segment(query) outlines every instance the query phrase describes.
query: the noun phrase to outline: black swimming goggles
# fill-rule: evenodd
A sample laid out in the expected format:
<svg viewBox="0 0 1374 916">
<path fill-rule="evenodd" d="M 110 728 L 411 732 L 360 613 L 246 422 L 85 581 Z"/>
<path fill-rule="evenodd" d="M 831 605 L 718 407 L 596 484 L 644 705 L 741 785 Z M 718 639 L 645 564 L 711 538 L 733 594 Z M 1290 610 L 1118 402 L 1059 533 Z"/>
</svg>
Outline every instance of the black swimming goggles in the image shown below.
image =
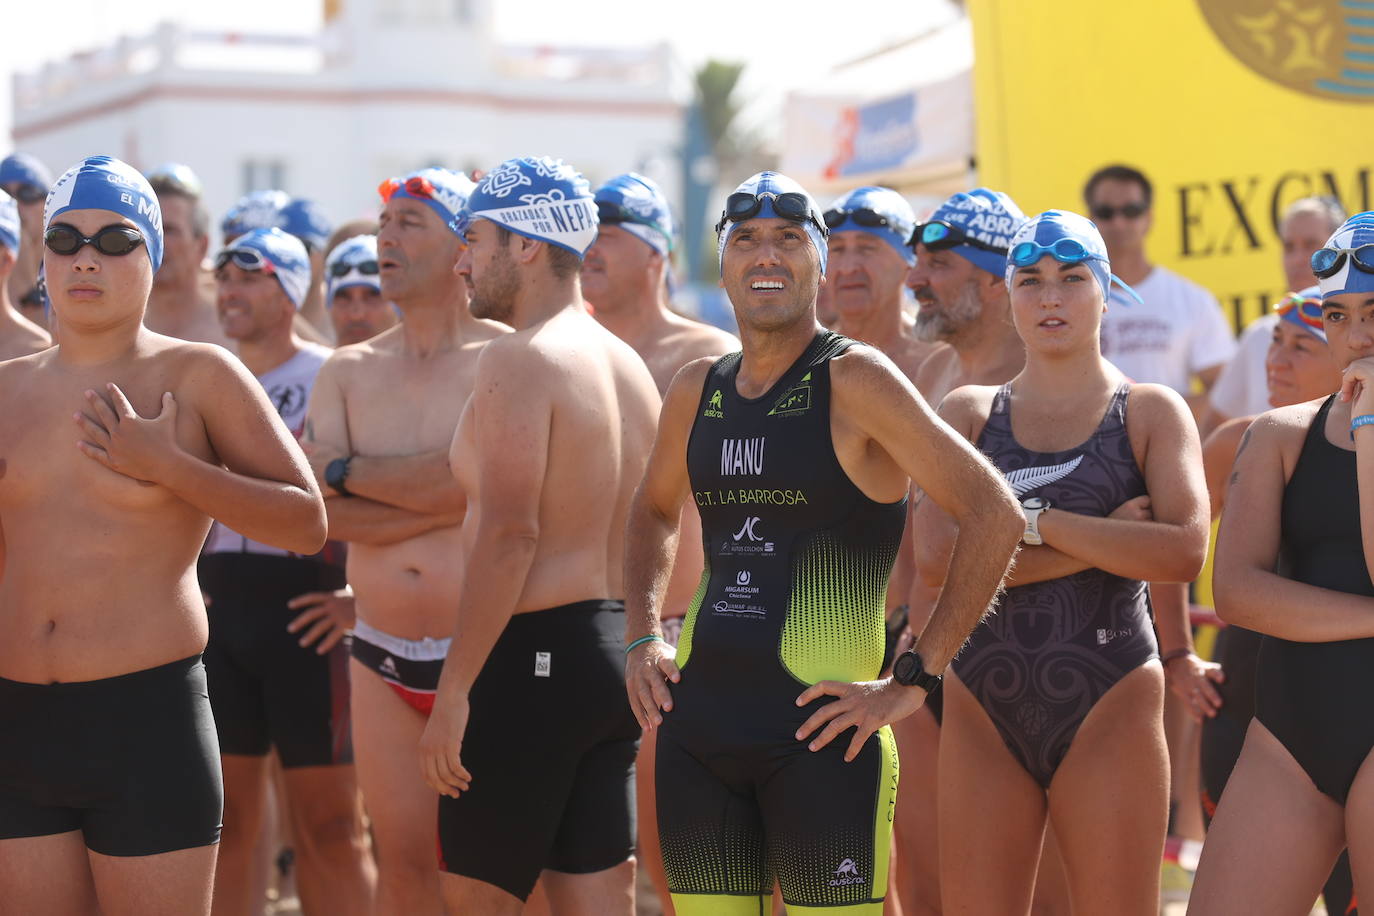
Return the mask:
<svg viewBox="0 0 1374 916">
<path fill-rule="evenodd" d="M 15 182 L 2 189 L 21 203 L 32 204 L 46 199 L 48 191 L 40 186 L 19 182 Z"/>
<path fill-rule="evenodd" d="M 219 252 L 214 261 L 214 268 L 217 272 L 231 262 L 242 269 L 252 271 L 260 271 L 270 274 L 275 273 L 275 268 L 272 262 L 256 250 L 245 248 L 227 249 Z"/>
<path fill-rule="evenodd" d="M 919 242 L 931 251 L 947 250 L 963 245 L 1006 256 L 1007 248 L 985 242 L 970 235 L 961 228 L 943 220 L 933 220 L 916 226 L 909 243 L 913 250 Z"/>
<path fill-rule="evenodd" d="M 1310 260 L 1310 266 L 1314 275 L 1320 279 L 1329 278 L 1340 271 L 1348 258 L 1358 270 L 1368 273 L 1374 273 L 1374 244 L 1368 244 L 1352 249 L 1322 248 L 1313 253 Z"/>
<path fill-rule="evenodd" d="M 761 210 L 765 201 L 771 200 L 774 212 L 780 217 L 798 223 L 812 222 L 820 232 L 823 238 L 828 238 L 829 230 L 825 223 L 813 210 L 806 195 L 796 192 L 763 192 L 756 194 L 748 192 L 735 192 L 727 197 L 726 206 L 714 230 L 719 234 L 728 222 L 741 222 L 755 217 Z"/>
<path fill-rule="evenodd" d="M 355 271 L 365 275 L 377 275 L 379 271 L 378 261 L 374 259 L 353 263 L 343 260 L 333 263 L 329 268 L 329 275 L 334 278 L 341 278 Z"/>
<path fill-rule="evenodd" d="M 851 210 L 833 208 L 824 212 L 824 221 L 827 227 L 833 230 L 837 229 L 848 220 L 852 220 L 858 226 L 869 228 L 891 228 L 889 219 L 884 215 L 869 208 L 859 208 Z"/>
<path fill-rule="evenodd" d="M 110 256 L 125 256 L 144 244 L 145 239 L 141 232 L 131 227 L 120 225 L 111 225 L 103 227 L 90 237 L 85 237 L 73 225 L 58 223 L 49 227 L 44 234 L 44 243 L 47 248 L 57 254 L 65 256 L 75 255 L 82 247 L 89 244 L 102 254 Z"/>
<path fill-rule="evenodd" d="M 609 201 L 599 200 L 596 203 L 598 214 L 598 221 L 600 225 L 614 225 L 629 223 L 646 226 L 658 232 L 666 238 L 671 238 L 671 234 L 655 221 L 645 219 L 622 206 Z"/>
</svg>

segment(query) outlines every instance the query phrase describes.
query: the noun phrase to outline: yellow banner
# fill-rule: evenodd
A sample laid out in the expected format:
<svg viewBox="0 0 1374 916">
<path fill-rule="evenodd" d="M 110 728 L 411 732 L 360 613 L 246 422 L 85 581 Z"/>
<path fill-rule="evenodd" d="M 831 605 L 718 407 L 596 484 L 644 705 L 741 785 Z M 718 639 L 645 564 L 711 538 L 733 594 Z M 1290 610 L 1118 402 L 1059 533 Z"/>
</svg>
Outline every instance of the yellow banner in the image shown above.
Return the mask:
<svg viewBox="0 0 1374 916">
<path fill-rule="evenodd" d="M 1351 213 L 1371 208 L 1371 170 L 1374 166 L 1374 0 L 1054 0 L 968 0 L 974 25 L 978 171 L 981 184 L 1008 192 L 1029 215 L 1053 207 L 1083 212 L 1081 189 L 1086 178 L 1101 165 L 1120 161 L 1144 171 L 1155 185 L 1154 224 L 1148 243 L 1150 257 L 1211 289 L 1238 327 L 1285 293 L 1277 222 L 1291 201 L 1312 194 L 1334 194 Z"/>
</svg>

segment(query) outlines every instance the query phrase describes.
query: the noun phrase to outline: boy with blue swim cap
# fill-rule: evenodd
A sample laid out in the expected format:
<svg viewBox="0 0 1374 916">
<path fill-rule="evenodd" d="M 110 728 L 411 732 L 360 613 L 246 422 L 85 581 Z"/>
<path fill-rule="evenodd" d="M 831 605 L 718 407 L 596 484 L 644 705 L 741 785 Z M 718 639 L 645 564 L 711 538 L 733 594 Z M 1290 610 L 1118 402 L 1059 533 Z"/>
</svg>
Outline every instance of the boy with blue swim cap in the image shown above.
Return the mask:
<svg viewBox="0 0 1374 916">
<path fill-rule="evenodd" d="M 623 535 L 626 513 L 651 448 L 660 400 L 652 377 L 638 354 L 588 315 L 578 280 L 582 258 L 598 234 L 598 212 L 589 184 L 571 165 L 546 156 L 506 160 L 483 176 L 456 226 L 468 244 L 456 267 L 471 291 L 471 314 L 509 323 L 516 332 L 493 340 L 481 351 L 470 398 L 451 442 L 450 461 L 469 502 L 463 525 L 466 568 L 451 645 L 419 751 L 429 788 L 439 793 L 440 886 L 449 912 L 517 913 L 544 869 L 562 873 L 546 885 L 554 910 L 589 911 L 597 905 L 625 916 L 633 910 L 633 767 L 640 731 L 623 697 L 625 616 L 620 581 L 630 540 Z"/>
<path fill-rule="evenodd" d="M 8 196 L 0 194 L 0 361 L 37 352 L 51 345 L 50 337 L 45 330 L 32 322 L 15 308 L 10 297 L 7 282 L 17 263 L 21 244 L 21 232 L 18 208 Z"/>
<path fill-rule="evenodd" d="M 13 473 L 0 485 L 0 510 L 8 549 L 0 627 L 0 717 L 4 733 L 26 749 L 25 755 L 0 755 L 0 836 L 18 858 L 41 857 L 53 866 L 40 876 L 0 874 L 0 899 L 27 909 L 85 912 L 149 911 L 208 914 L 222 811 L 222 774 L 202 657 L 207 621 L 194 566 L 212 518 L 220 518 L 281 551 L 314 554 L 325 541 L 324 508 L 296 443 L 270 415 L 273 407 L 239 361 L 221 348 L 185 342 L 150 331 L 141 322 L 163 247 L 159 204 L 148 182 L 125 162 L 93 155 L 65 173 L 47 197 L 43 256 L 58 344 L 39 354 L 0 363 L 0 437 L 9 443 L 5 460 L 26 469 L 18 488 Z"/>
</svg>

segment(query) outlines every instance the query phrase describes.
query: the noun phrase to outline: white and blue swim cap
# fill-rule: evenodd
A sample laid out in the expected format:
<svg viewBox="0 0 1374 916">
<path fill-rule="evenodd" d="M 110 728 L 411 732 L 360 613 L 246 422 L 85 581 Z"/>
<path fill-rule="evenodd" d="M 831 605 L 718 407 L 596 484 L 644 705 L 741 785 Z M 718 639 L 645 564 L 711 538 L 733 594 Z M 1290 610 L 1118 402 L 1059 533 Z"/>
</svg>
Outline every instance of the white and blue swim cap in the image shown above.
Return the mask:
<svg viewBox="0 0 1374 916">
<path fill-rule="evenodd" d="M 0 191 L 0 245 L 7 247 L 13 256 L 18 256 L 20 249 L 20 225 L 17 204 L 6 194 Z"/>
<path fill-rule="evenodd" d="M 548 157 L 521 157 L 507 160 L 483 176 L 469 200 L 464 216 L 459 219 L 456 231 L 465 232 L 468 221 L 479 218 L 489 220 L 519 235 L 558 246 L 582 258 L 595 240 L 598 230 L 598 215 L 590 185 L 580 172 L 561 160 Z"/>
<path fill-rule="evenodd" d="M 113 212 L 132 221 L 141 233 L 155 273 L 161 267 L 163 250 L 162 216 L 158 199 L 147 179 L 133 167 L 109 156 L 98 155 L 88 157 L 69 169 L 56 181 L 48 195 L 44 212 L 44 228 L 49 227 L 55 218 L 70 210 L 101 209 Z"/>
<path fill-rule="evenodd" d="M 921 227 L 924 232 L 933 223 L 945 223 L 963 235 L 978 242 L 979 246 L 968 244 L 953 245 L 949 249 L 974 265 L 996 276 L 1003 276 L 1006 269 L 1006 252 L 1010 247 L 1012 238 L 1022 226 L 1026 218 L 1023 212 L 1007 194 L 980 187 L 967 192 L 956 193 L 941 204 Z"/>
<path fill-rule="evenodd" d="M 667 256 L 674 244 L 674 227 L 672 215 L 666 198 L 657 184 L 648 178 L 632 171 L 612 178 L 596 190 L 594 197 L 597 207 L 600 225 L 615 225 L 639 238 L 660 254 Z"/>
<path fill-rule="evenodd" d="M 275 276 L 284 292 L 298 311 L 302 305 L 308 292 L 311 278 L 311 267 L 306 249 L 299 239 L 276 227 L 253 229 L 233 241 L 218 253 L 215 261 L 217 268 L 231 262 L 245 270 L 259 270 Z"/>
<path fill-rule="evenodd" d="M 280 227 L 306 244 L 308 250 L 322 250 L 328 244 L 329 238 L 333 230 L 330 222 L 321 209 L 314 201 L 302 198 L 294 198 L 281 209 L 281 220 Z"/>
<path fill-rule="evenodd" d="M 838 233 L 854 231 L 868 233 L 888 243 L 910 265 L 915 264 L 915 252 L 909 243 L 916 223 L 915 215 L 909 203 L 895 190 L 878 186 L 865 186 L 853 190 L 834 201 L 823 216 L 832 238 Z"/>
<path fill-rule="evenodd" d="M 378 190 L 384 202 L 388 202 L 394 197 L 413 199 L 428 206 L 437 213 L 448 228 L 462 238 L 460 219 L 475 185 L 464 173 L 435 166 L 413 172 L 401 177 L 388 179 L 379 185 Z"/>
<path fill-rule="evenodd" d="M 221 231 L 225 240 L 229 241 L 256 229 L 279 227 L 283 224 L 282 210 L 290 201 L 289 196 L 282 190 L 269 189 L 249 192 L 239 199 L 225 215 L 221 223 Z"/>
<path fill-rule="evenodd" d="M 1324 246 L 1312 255 L 1311 264 L 1314 273 L 1318 275 L 1318 281 L 1323 299 L 1347 293 L 1374 293 L 1374 273 L 1355 264 L 1355 250 L 1374 243 L 1374 211 L 1366 211 L 1351 216 L 1333 233 Z M 1374 266 L 1374 261 L 1370 257 L 1374 252 L 1360 252 L 1360 260 L 1367 265 Z M 1328 261 L 1337 268 L 1327 276 L 1321 277 Z"/>
<path fill-rule="evenodd" d="M 336 245 L 326 261 L 325 272 L 327 280 L 326 307 L 331 306 L 336 292 L 358 286 L 368 287 L 380 293 L 381 289 L 378 268 L 377 239 L 375 235 L 356 235 Z"/>
<path fill-rule="evenodd" d="M 805 231 L 818 253 L 821 273 L 825 273 L 828 257 L 828 230 L 814 198 L 796 181 L 775 171 L 765 170 L 744 181 L 727 197 L 726 206 L 716 227 L 718 238 L 718 261 L 722 266 L 726 243 L 740 222 L 755 218 L 783 218 L 798 223 Z M 779 201 L 784 212 L 779 212 Z"/>
<path fill-rule="evenodd" d="M 1098 284 L 1104 304 L 1110 297 L 1113 282 L 1138 302 L 1142 302 L 1137 293 L 1111 272 L 1107 247 L 1096 226 L 1084 216 L 1068 211 L 1048 210 L 1026 221 L 1012 238 L 1004 270 L 1005 283 L 1010 291 L 1015 269 L 1035 265 L 1044 255 L 1050 255 L 1062 263 L 1083 263 L 1092 273 Z"/>
</svg>

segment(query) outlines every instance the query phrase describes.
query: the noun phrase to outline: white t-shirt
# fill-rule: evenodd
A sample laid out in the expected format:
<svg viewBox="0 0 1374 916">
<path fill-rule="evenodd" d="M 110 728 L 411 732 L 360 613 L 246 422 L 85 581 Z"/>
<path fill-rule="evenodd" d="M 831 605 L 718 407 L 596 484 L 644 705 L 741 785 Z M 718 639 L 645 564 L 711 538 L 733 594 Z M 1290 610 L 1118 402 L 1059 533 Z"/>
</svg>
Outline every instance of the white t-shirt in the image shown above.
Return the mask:
<svg viewBox="0 0 1374 916">
<path fill-rule="evenodd" d="M 309 399 L 317 375 L 322 365 L 333 351 L 329 348 L 310 342 L 303 342 L 300 349 L 287 361 L 258 377 L 269 398 L 290 431 L 299 439 L 303 432 Z M 251 540 L 216 521 L 213 525 L 204 553 L 243 552 L 283 556 L 290 555 L 287 551 Z"/>
<path fill-rule="evenodd" d="M 1267 384 L 1266 364 L 1267 356 L 1279 318 L 1277 314 L 1269 313 L 1254 320 L 1242 333 L 1236 354 L 1221 372 L 1209 395 L 1209 401 L 1216 412 L 1227 418 L 1253 416 L 1271 409 Z"/>
<path fill-rule="evenodd" d="M 1190 394 L 1190 380 L 1197 372 L 1228 362 L 1236 349 L 1235 341 L 1215 297 L 1198 285 L 1160 266 L 1154 266 L 1147 277 L 1133 287 L 1144 301 L 1142 305 L 1118 292 L 1113 294 L 1110 306 L 1101 323 L 1101 353 L 1131 379 L 1138 382 L 1164 384 L 1183 394 Z"/>
</svg>

